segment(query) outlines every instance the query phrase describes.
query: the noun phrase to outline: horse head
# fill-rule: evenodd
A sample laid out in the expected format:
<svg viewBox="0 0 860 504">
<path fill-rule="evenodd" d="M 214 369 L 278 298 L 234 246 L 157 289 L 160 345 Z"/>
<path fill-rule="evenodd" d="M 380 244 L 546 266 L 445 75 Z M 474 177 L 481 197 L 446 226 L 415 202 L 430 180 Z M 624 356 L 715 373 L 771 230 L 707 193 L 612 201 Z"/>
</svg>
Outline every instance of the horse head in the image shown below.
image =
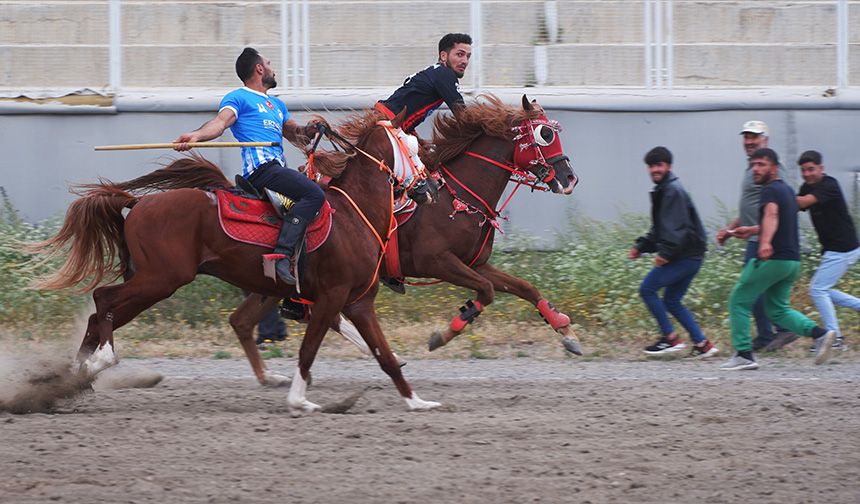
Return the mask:
<svg viewBox="0 0 860 504">
<path fill-rule="evenodd" d="M 525 93 L 522 98 L 522 105 L 527 114 L 527 118 L 514 128 L 516 133 L 514 140 L 516 144 L 513 157 L 514 164 L 517 168 L 531 172 L 550 187 L 554 193 L 571 194 L 579 180 L 572 168 L 568 156 L 564 154 L 560 138 L 561 127 L 557 121 L 549 120 L 540 106 L 536 101 L 529 101 Z"/>
</svg>

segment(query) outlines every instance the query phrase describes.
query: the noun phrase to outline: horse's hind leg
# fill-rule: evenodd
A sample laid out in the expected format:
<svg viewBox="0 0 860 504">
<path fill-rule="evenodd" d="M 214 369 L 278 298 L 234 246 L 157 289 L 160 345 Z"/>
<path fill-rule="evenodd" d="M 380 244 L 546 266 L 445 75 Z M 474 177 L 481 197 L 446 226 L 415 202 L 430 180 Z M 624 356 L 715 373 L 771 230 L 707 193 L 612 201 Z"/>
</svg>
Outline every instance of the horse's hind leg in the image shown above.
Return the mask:
<svg viewBox="0 0 860 504">
<path fill-rule="evenodd" d="M 561 341 L 565 349 L 577 355 L 582 355 L 582 347 L 575 333 L 570 327 L 570 318 L 556 309 L 549 301 L 543 298 L 535 287 L 527 281 L 501 271 L 486 263 L 475 267 L 476 271 L 492 283 L 496 292 L 503 292 L 512 294 L 533 304 L 538 310 L 543 319 L 560 335 Z"/>
<path fill-rule="evenodd" d="M 403 376 L 400 364 L 396 355 L 392 352 L 382 331 L 375 314 L 373 298 L 369 296 L 352 305 L 345 307 L 343 311 L 354 324 L 368 345 L 383 371 L 390 376 L 410 410 L 428 410 L 440 406 L 438 402 L 422 400 L 413 390 Z"/>
<path fill-rule="evenodd" d="M 77 358 L 78 363 L 81 364 L 99 347 L 99 336 L 97 324 L 98 319 L 96 314 L 94 313 L 88 317 L 88 323 L 85 334 L 78 351 Z"/>
<path fill-rule="evenodd" d="M 88 372 L 94 375 L 117 362 L 114 348 L 113 331 L 123 326 L 143 311 L 159 301 L 168 297 L 181 286 L 194 279 L 193 273 L 184 277 L 173 276 L 168 274 L 150 275 L 139 272 L 130 281 L 121 284 L 101 287 L 92 292 L 96 307 L 96 313 L 90 317 L 87 333 L 82 344 L 82 348 L 91 346 L 95 338 L 92 334 L 93 329 L 98 336 L 98 344 L 96 349 L 82 365 Z"/>
<path fill-rule="evenodd" d="M 261 385 L 279 386 L 289 381 L 287 377 L 268 371 L 253 338 L 253 330 L 266 313 L 276 306 L 278 298 L 263 296 L 252 292 L 230 316 L 229 321 L 246 355 L 256 377 Z"/>
<path fill-rule="evenodd" d="M 422 276 L 437 278 L 448 283 L 476 291 L 477 297 L 476 301 L 468 300 L 460 309 L 460 313 L 451 320 L 449 327 L 442 331 L 434 331 L 427 343 L 430 351 L 445 345 L 464 330 L 468 324 L 472 323 L 488 305 L 494 301 L 494 288 L 492 282 L 482 276 L 451 253 L 447 253 L 433 263 L 432 268 L 422 271 Z"/>
</svg>

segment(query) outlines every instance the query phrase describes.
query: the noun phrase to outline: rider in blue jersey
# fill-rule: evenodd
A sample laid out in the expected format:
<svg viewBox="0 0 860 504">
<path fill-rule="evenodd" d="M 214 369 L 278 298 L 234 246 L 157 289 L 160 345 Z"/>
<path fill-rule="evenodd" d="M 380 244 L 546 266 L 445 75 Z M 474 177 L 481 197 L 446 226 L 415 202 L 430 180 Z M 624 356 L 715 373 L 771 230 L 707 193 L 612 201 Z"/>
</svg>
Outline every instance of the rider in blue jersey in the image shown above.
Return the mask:
<svg viewBox="0 0 860 504">
<path fill-rule="evenodd" d="M 268 95 L 267 91 L 277 85 L 270 61 L 252 48 L 245 48 L 236 61 L 236 73 L 245 86 L 226 94 L 221 102 L 217 116 L 197 129 L 179 136 L 174 142 L 178 151 L 189 150 L 188 143 L 206 141 L 219 137 L 229 127 L 237 140 L 244 142 L 280 142 L 282 137 L 298 147 L 306 146 L 316 131 L 317 122 L 313 120 L 303 127 L 292 120 L 285 105 L 279 98 Z M 295 170 L 288 168 L 283 153 L 283 149 L 280 145 L 276 147 L 242 147 L 243 175 L 258 191 L 268 188 L 284 195 L 293 200 L 294 204 L 282 226 L 274 252 L 284 254 L 287 258 L 277 261 L 276 270 L 279 278 L 286 283 L 295 285 L 296 281 L 290 270 L 290 264 L 297 246 L 304 236 L 308 224 L 315 216 L 325 201 L 324 192 L 317 184 Z"/>
</svg>

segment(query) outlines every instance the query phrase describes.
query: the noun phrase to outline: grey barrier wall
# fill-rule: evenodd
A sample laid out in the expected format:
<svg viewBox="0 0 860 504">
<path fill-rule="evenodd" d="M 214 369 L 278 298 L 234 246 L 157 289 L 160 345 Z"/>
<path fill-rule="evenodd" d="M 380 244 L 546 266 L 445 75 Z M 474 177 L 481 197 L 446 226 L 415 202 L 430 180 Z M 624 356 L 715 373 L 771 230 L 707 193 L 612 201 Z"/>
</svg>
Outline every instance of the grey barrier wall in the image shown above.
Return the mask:
<svg viewBox="0 0 860 504">
<path fill-rule="evenodd" d="M 562 142 L 581 181 L 571 197 L 521 189 L 506 210 L 502 229 L 508 234 L 536 237 L 535 247 L 552 247 L 556 236 L 570 231 L 569 221 L 583 216 L 613 222 L 623 213 L 647 214 L 651 185 L 642 158 L 645 152 L 658 144 L 668 147 L 675 155 L 674 170 L 693 197 L 707 225 L 713 228 L 725 214 L 720 205 L 725 205 L 734 214 L 746 161 L 739 134 L 742 122 L 751 119 L 765 120 L 771 128 L 771 144 L 789 169 L 791 185 L 797 186 L 801 181 L 795 160 L 804 149 L 816 149 L 823 153 L 827 172 L 838 179 L 854 211 L 857 207 L 856 175 L 860 170 L 855 129 L 860 122 L 860 110 L 851 107 L 827 109 L 808 108 L 757 110 L 677 110 L 664 100 L 663 105 L 618 107 L 549 105 L 547 115 L 563 124 Z M 66 190 L 69 183 L 92 182 L 102 177 L 117 181 L 133 178 L 148 172 L 179 155 L 169 150 L 94 152 L 93 146 L 111 144 L 169 142 L 181 133 L 196 128 L 214 115 L 218 98 L 209 98 L 183 112 L 133 111 L 114 113 L 81 113 L 60 108 L 66 114 L 0 113 L 0 146 L 4 155 L 0 170 L 0 184 L 26 220 L 33 222 L 62 214 L 74 197 Z M 238 148 L 199 150 L 232 177 L 241 170 Z M 298 122 L 306 121 L 310 112 L 287 100 Z M 297 150 L 287 145 L 288 161 L 292 167 L 303 161 Z M 124 107 L 130 111 L 181 107 L 152 105 Z M 324 112 L 333 123 L 345 116 L 346 112 Z M 419 130 L 426 138 L 431 132 L 426 123 Z M 544 102 L 555 103 L 560 100 L 547 98 Z"/>
</svg>

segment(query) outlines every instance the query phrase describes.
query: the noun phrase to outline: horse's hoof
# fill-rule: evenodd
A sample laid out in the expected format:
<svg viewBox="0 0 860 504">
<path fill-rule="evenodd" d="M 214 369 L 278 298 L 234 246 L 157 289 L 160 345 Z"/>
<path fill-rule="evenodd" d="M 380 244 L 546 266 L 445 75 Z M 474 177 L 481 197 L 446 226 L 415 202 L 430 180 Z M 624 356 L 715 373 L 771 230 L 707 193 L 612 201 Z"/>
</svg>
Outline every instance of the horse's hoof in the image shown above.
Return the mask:
<svg viewBox="0 0 860 504">
<path fill-rule="evenodd" d="M 82 368 L 90 377 L 94 377 L 98 374 L 106 369 L 115 365 L 118 363 L 118 359 L 110 343 L 107 343 L 99 348 L 83 363 Z"/>
<path fill-rule="evenodd" d="M 441 403 L 433 401 L 426 401 L 422 399 L 416 394 L 413 392 L 411 397 L 404 399 L 410 411 L 425 411 L 433 409 L 441 406 Z"/>
<path fill-rule="evenodd" d="M 562 344 L 566 350 L 574 354 L 579 356 L 583 355 L 583 351 L 580 342 L 576 339 L 569 336 L 565 336 L 561 338 Z"/>
<path fill-rule="evenodd" d="M 279 387 L 288 386 L 291 382 L 289 378 L 283 375 L 275 373 L 265 373 L 263 381 L 262 380 L 261 385 L 268 387 Z"/>
<path fill-rule="evenodd" d="M 310 413 L 315 412 L 321 410 L 321 406 L 315 403 L 309 401 L 305 399 L 302 399 L 297 401 L 288 401 L 288 407 L 293 410 L 302 412 L 306 413 Z"/>
<path fill-rule="evenodd" d="M 433 351 L 438 348 L 444 346 L 446 343 L 443 336 L 442 332 L 436 329 L 432 334 L 428 341 L 428 345 L 429 351 Z"/>
</svg>

